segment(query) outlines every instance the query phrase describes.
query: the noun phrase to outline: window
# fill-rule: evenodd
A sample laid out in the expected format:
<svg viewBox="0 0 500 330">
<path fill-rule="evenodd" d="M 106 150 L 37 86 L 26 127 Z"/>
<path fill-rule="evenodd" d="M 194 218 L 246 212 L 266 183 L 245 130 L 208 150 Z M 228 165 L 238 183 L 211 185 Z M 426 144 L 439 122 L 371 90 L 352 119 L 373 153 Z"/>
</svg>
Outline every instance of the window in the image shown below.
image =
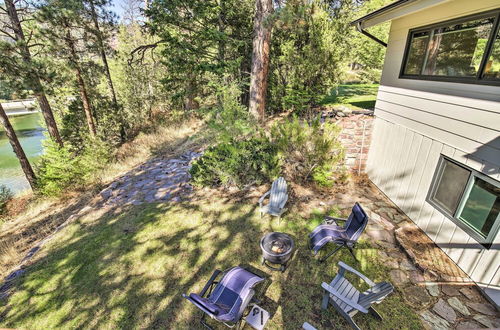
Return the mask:
<svg viewBox="0 0 500 330">
<path fill-rule="evenodd" d="M 490 56 L 487 61 L 484 69 L 483 78 L 488 79 L 500 79 L 500 28 L 495 37 Z"/>
<path fill-rule="evenodd" d="M 489 84 L 500 85 L 500 33 L 499 28 L 500 10 L 497 11 L 476 15 L 426 27 L 410 30 L 401 72 L 400 78 L 407 78 Z"/>
<path fill-rule="evenodd" d="M 427 200 L 431 204 L 453 221 L 480 243 L 489 249 L 500 227 L 500 183 L 476 171 L 447 158 L 442 156 L 439 162 Z"/>
</svg>

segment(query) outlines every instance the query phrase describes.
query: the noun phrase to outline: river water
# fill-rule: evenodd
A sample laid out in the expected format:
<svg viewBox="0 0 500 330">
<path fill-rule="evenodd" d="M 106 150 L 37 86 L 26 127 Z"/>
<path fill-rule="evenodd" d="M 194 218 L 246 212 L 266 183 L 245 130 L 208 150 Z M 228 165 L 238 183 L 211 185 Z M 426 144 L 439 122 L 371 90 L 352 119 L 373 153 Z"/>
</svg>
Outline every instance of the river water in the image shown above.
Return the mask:
<svg viewBox="0 0 500 330">
<path fill-rule="evenodd" d="M 42 153 L 42 141 L 44 138 L 44 130 L 40 124 L 42 117 L 40 113 L 31 114 L 15 117 L 8 117 L 15 130 L 22 146 L 30 161 L 33 166 Z M 29 188 L 29 184 L 25 178 L 18 161 L 14 153 L 3 128 L 0 124 L 0 185 L 4 185 L 12 189 L 14 193 L 18 193 Z"/>
</svg>

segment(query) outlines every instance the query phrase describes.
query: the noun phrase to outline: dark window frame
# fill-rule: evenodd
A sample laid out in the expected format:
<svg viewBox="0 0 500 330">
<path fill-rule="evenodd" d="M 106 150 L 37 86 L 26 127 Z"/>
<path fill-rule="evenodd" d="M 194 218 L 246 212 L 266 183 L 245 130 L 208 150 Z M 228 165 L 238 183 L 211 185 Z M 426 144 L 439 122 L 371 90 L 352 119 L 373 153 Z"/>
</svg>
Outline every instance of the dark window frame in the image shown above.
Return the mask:
<svg viewBox="0 0 500 330">
<path fill-rule="evenodd" d="M 459 214 L 462 210 L 465 203 L 468 197 L 466 194 L 474 183 L 474 178 L 478 178 L 490 184 L 500 187 L 500 182 L 474 169 L 455 160 L 441 154 L 438 164 L 435 170 L 429 190 L 426 199 L 427 202 L 449 219 L 485 248 L 489 250 L 500 230 L 500 213 L 497 217 L 487 237 L 482 236 L 467 224 L 458 218 Z M 469 171 L 470 171 L 469 177 L 461 193 L 459 203 L 453 214 L 450 213 L 440 205 L 438 201 L 433 200 L 433 197 L 438 187 L 438 180 L 440 177 L 446 161 L 451 162 Z"/>
<path fill-rule="evenodd" d="M 488 59 L 491 55 L 496 36 L 500 33 L 500 8 L 494 10 L 466 16 L 437 23 L 421 27 L 410 29 L 408 32 L 404 54 L 401 66 L 400 68 L 399 79 L 409 79 L 420 80 L 437 81 L 457 83 L 462 83 L 486 85 L 500 86 L 500 78 L 483 78 L 483 72 Z M 445 27 L 450 25 L 462 23 L 476 19 L 487 18 L 485 17 L 495 16 L 491 31 L 480 64 L 478 71 L 475 77 L 461 77 L 414 74 L 406 74 L 404 73 L 408 58 L 413 34 L 421 32 L 430 32 L 436 28 Z M 431 40 L 429 36 L 426 49 L 428 48 Z"/>
</svg>

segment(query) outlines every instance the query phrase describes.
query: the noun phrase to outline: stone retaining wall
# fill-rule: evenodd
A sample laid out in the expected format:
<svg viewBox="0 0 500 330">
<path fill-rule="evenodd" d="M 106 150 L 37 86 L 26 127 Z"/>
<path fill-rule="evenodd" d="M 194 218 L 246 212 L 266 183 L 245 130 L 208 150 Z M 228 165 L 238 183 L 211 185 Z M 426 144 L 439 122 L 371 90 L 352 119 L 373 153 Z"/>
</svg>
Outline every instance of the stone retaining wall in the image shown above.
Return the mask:
<svg viewBox="0 0 500 330">
<path fill-rule="evenodd" d="M 361 173 L 365 171 L 371 139 L 371 135 L 373 126 L 373 111 L 367 110 L 353 111 L 346 108 L 330 111 L 322 116 L 329 121 L 333 121 L 339 125 L 342 129 L 341 133 L 339 137 L 341 142 L 345 149 L 345 164 L 352 172 Z"/>
</svg>

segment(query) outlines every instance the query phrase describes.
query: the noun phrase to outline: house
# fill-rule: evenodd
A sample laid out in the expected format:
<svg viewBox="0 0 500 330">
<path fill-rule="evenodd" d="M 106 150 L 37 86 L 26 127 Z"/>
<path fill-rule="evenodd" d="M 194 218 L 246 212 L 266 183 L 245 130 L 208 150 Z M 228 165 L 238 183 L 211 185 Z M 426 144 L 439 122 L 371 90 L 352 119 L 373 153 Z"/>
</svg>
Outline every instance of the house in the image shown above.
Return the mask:
<svg viewBox="0 0 500 330">
<path fill-rule="evenodd" d="M 383 44 L 365 29 L 387 21 L 391 22 L 383 71 L 375 108 L 375 120 L 366 168 L 369 178 L 435 242 L 461 269 L 467 273 L 496 305 L 500 304 L 500 42 L 500 0 L 398 0 L 353 22 L 362 33 Z"/>
</svg>

